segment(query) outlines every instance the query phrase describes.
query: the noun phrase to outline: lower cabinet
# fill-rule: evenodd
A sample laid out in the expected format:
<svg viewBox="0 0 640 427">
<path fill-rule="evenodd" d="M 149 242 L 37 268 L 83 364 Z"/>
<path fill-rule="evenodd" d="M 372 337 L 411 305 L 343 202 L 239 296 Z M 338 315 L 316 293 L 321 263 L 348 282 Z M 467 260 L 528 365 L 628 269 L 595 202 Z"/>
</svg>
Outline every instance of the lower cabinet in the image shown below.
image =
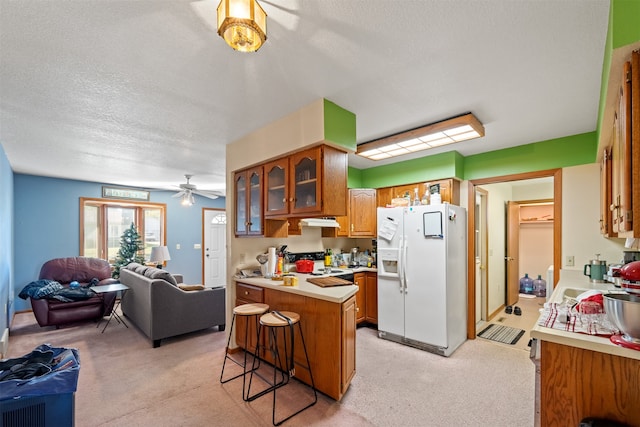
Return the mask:
<svg viewBox="0 0 640 427">
<path fill-rule="evenodd" d="M 292 293 L 236 282 L 236 304 L 251 302 L 263 302 L 269 305 L 270 310 L 297 312 L 301 318 L 300 322 L 315 384 L 317 390 L 336 400 L 340 400 L 348 388 L 356 370 L 355 348 L 356 344 L 356 295 L 341 303 L 337 303 Z M 297 365 L 305 365 L 303 343 L 296 326 L 296 334 L 294 358 Z M 244 323 L 236 322 L 236 344 L 242 347 L 244 343 Z M 297 367 L 295 377 L 304 383 L 311 384 L 311 379 L 307 370 Z M 249 349 L 255 351 L 256 337 L 257 332 L 249 327 Z M 273 361 L 269 352 L 263 352 L 262 357 L 271 364 Z M 268 343 L 267 339 L 262 343 Z M 284 351 L 283 347 L 278 350 Z"/>
<path fill-rule="evenodd" d="M 640 426 L 640 360 L 623 357 L 541 340 L 539 397 L 540 403 L 540 426 L 578 426 L 581 420 L 588 417 L 603 418 L 635 426 Z"/>
<path fill-rule="evenodd" d="M 378 321 L 377 286 L 377 273 L 373 272 L 362 272 L 354 274 L 354 283 L 359 286 L 359 290 L 356 294 L 356 299 L 357 311 L 356 320 L 357 324 L 364 322 L 366 322 L 377 325 Z"/>
<path fill-rule="evenodd" d="M 237 316 L 235 322 L 235 336 L 236 342 L 240 347 L 244 347 L 246 332 L 248 327 L 247 349 L 251 352 L 256 352 L 257 335 L 256 322 L 255 323 L 251 317 L 247 325 L 247 320 L 246 316 Z M 238 283 L 236 285 L 236 297 L 235 306 L 252 303 L 263 303 L 264 301 L 263 289 L 262 288 L 246 284 Z"/>
</svg>

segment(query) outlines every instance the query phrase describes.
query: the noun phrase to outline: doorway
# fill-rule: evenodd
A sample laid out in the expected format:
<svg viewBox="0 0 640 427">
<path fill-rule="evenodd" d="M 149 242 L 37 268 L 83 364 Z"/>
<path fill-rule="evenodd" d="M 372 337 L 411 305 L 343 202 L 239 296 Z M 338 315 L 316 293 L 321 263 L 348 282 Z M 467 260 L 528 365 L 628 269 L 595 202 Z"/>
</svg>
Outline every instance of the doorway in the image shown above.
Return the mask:
<svg viewBox="0 0 640 427">
<path fill-rule="evenodd" d="M 561 223 L 562 201 L 562 170 L 557 168 L 552 170 L 540 171 L 473 180 L 469 180 L 468 197 L 468 206 L 473 208 L 468 209 L 468 300 L 467 335 L 469 339 L 476 339 L 476 325 L 479 319 L 486 320 L 491 314 L 485 308 L 491 295 L 489 289 L 484 295 L 482 288 L 479 284 L 489 268 L 490 262 L 485 262 L 485 270 L 478 267 L 483 266 L 482 261 L 478 262 L 478 244 L 485 245 L 479 236 L 482 230 L 479 226 L 483 220 L 482 200 L 483 195 L 480 186 L 484 185 L 526 180 L 549 177 L 553 179 L 553 217 L 557 220 L 553 221 L 553 265 L 561 266 Z M 559 268 L 554 268 L 553 283 L 557 283 L 559 276 Z M 483 200 L 490 201 L 490 193 Z M 486 230 L 486 234 L 492 233 L 496 230 Z M 488 257 L 491 258 L 491 249 L 488 249 Z M 488 217 L 485 210 L 484 218 Z M 501 301 L 505 300 L 504 293 Z M 480 279 L 476 276 L 480 274 Z"/>
<path fill-rule="evenodd" d="M 207 208 L 203 208 L 203 221 L 202 228 L 204 247 L 202 263 L 203 267 L 203 283 L 205 287 L 216 287 L 226 285 L 226 230 L 227 218 L 225 210 Z"/>
</svg>

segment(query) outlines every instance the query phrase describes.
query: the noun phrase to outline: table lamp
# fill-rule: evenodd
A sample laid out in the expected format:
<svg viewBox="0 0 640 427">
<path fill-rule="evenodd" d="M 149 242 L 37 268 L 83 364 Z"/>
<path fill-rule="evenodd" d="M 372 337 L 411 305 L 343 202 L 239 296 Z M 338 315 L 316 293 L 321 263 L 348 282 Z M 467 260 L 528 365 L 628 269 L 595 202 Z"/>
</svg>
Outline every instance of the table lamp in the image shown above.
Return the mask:
<svg viewBox="0 0 640 427">
<path fill-rule="evenodd" d="M 156 247 L 152 247 L 151 252 L 150 258 L 149 262 L 154 262 L 157 264 L 157 268 L 161 269 L 164 262 L 172 259 L 171 258 L 167 246 L 158 246 Z"/>
</svg>

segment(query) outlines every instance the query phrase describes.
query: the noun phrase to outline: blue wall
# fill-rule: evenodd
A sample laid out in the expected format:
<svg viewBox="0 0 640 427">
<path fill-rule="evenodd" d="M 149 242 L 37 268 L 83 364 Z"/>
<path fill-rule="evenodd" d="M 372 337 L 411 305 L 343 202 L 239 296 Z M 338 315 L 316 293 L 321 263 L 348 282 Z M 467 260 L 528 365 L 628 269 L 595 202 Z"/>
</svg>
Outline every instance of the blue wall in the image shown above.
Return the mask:
<svg viewBox="0 0 640 427">
<path fill-rule="evenodd" d="M 13 254 L 13 208 L 14 204 L 13 199 L 13 173 L 3 148 L 0 144 L 0 335 L 7 329 L 10 323 L 9 319 L 13 317 L 13 307 L 11 303 L 13 299 Z M 6 315 L 4 311 L 8 304 L 8 310 Z"/>
<path fill-rule="evenodd" d="M 14 174 L 14 269 L 15 273 L 14 290 L 16 296 L 23 287 L 31 281 L 37 279 L 42 264 L 52 258 L 78 256 L 80 250 L 79 197 L 100 198 L 103 183 L 70 180 L 19 174 Z M 183 274 L 185 283 L 202 283 L 202 249 L 194 249 L 194 244 L 201 244 L 202 226 L 202 207 L 225 209 L 225 198 L 211 199 L 196 196 L 196 203 L 190 207 L 181 206 L 180 199 L 170 197 L 176 193 L 168 191 L 152 191 L 150 197 L 151 202 L 167 204 L 167 243 L 172 259 L 168 261 L 166 269 L 171 272 Z M 15 303 L 16 311 L 29 310 L 30 306 L 28 301 L 16 298 Z M 176 249 L 177 244 L 181 244 L 181 250 Z"/>
</svg>

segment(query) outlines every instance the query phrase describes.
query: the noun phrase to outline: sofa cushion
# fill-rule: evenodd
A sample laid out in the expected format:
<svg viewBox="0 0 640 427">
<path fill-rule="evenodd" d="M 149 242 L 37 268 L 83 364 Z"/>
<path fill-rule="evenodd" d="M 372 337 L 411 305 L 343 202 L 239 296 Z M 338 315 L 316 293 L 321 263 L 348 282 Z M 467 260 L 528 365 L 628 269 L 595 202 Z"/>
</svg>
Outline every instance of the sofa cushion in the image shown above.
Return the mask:
<svg viewBox="0 0 640 427">
<path fill-rule="evenodd" d="M 73 281 L 77 281 L 81 283 L 88 283 L 94 278 L 100 280 L 111 277 L 111 267 L 107 261 L 102 259 L 87 257 L 69 257 L 65 258 L 58 258 L 47 261 L 40 270 L 39 279 L 47 279 L 56 281 L 62 284 L 67 284 Z"/>
<path fill-rule="evenodd" d="M 139 274 L 142 275 L 146 274 L 145 273 L 149 268 L 149 267 L 141 265 L 140 265 L 136 267 L 134 271 Z"/>
<path fill-rule="evenodd" d="M 125 268 L 129 270 L 135 271 L 138 267 L 142 266 L 142 265 L 136 262 L 132 262 L 128 264 L 123 268 Z"/>
<path fill-rule="evenodd" d="M 179 285 L 178 284 L 174 277 L 167 271 L 160 269 L 154 269 L 152 270 L 156 270 L 151 273 L 150 279 L 162 279 L 175 286 Z"/>
</svg>

